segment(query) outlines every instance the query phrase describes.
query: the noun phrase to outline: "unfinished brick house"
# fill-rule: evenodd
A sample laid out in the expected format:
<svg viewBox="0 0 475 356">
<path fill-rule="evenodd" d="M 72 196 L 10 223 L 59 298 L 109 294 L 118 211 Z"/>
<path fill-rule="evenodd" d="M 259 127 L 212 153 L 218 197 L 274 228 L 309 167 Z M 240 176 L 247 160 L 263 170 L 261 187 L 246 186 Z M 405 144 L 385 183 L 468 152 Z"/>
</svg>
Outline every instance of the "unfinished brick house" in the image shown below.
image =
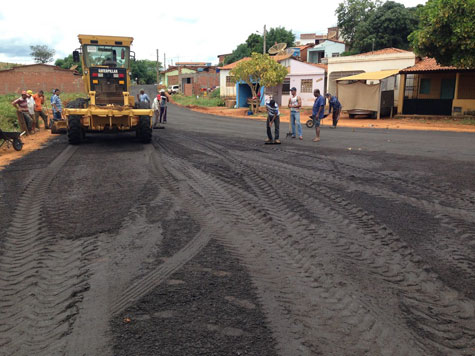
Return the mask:
<svg viewBox="0 0 475 356">
<path fill-rule="evenodd" d="M 34 64 L 30 65 L 18 66 L 10 69 L 0 70 L 0 94 L 18 93 L 24 90 L 32 89 L 35 92 L 39 90 L 50 91 L 55 88 L 57 88 L 64 92 L 76 93 L 84 91 L 84 86 L 81 75 L 76 72 L 51 65 L 45 64 Z"/>
</svg>

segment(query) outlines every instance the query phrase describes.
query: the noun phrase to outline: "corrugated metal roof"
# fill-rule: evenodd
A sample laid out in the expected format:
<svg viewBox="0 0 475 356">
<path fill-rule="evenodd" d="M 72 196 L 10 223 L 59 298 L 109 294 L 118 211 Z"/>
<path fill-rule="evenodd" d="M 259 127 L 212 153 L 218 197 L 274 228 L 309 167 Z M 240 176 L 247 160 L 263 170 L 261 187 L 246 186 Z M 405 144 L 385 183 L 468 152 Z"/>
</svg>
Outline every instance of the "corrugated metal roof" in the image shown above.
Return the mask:
<svg viewBox="0 0 475 356">
<path fill-rule="evenodd" d="M 338 78 L 337 81 L 348 80 L 381 80 L 391 76 L 396 75 L 399 73 L 399 69 L 395 69 L 397 70 L 386 70 L 374 72 L 368 72 L 346 77 Z"/>
</svg>

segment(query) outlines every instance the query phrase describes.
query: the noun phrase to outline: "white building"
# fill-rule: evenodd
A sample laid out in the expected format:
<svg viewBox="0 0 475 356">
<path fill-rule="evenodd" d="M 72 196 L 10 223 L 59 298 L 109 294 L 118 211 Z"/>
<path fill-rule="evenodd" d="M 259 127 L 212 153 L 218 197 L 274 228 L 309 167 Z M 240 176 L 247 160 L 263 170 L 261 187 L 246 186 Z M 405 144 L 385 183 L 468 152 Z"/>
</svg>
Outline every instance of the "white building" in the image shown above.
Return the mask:
<svg viewBox="0 0 475 356">
<path fill-rule="evenodd" d="M 301 97 L 303 106 L 312 106 L 315 99 L 313 92 L 315 89 L 319 89 L 322 95 L 324 94 L 325 84 L 325 71 L 324 66 L 320 66 L 303 62 L 292 57 L 288 57 L 278 61 L 279 63 L 287 68 L 289 73 L 284 80 L 283 84 L 276 87 L 268 88 L 265 89 L 266 96 L 272 95 L 272 96 L 280 106 L 286 106 L 290 97 L 290 88 L 295 87 L 297 90 L 297 95 Z"/>
<path fill-rule="evenodd" d="M 350 56 L 328 58 L 328 92 L 336 94 L 336 79 L 367 72 L 373 72 L 385 70 L 405 69 L 414 65 L 416 56 L 413 52 L 403 50 L 395 48 L 387 48 L 371 52 Z M 395 82 L 395 106 L 397 106 L 399 75 Z"/>
</svg>

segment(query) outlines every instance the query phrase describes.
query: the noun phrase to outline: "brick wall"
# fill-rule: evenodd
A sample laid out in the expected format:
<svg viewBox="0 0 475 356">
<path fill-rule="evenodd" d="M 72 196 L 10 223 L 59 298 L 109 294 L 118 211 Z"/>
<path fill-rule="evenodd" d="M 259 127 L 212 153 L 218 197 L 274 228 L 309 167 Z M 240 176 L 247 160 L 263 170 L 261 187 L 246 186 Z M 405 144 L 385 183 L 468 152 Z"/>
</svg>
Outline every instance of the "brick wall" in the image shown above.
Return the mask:
<svg viewBox="0 0 475 356">
<path fill-rule="evenodd" d="M 178 75 L 173 75 L 175 76 L 168 76 L 168 86 L 174 85 L 178 85 L 179 84 L 178 81 Z"/>
<path fill-rule="evenodd" d="M 76 75 L 71 71 L 54 66 L 42 64 L 17 67 L 9 70 L 0 71 L 0 94 L 19 93 L 23 90 L 31 89 L 35 92 L 42 90 L 49 93 L 53 88 L 57 88 L 64 92 L 75 93 L 84 92 L 84 85 L 81 75 Z"/>
</svg>

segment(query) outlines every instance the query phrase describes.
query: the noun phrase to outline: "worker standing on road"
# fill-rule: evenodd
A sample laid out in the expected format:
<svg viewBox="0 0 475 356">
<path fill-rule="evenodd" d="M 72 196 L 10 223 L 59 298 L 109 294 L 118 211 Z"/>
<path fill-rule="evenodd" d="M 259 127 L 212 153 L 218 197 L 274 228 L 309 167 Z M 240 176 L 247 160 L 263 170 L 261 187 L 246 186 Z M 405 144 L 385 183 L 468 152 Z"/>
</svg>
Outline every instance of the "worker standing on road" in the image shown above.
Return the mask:
<svg viewBox="0 0 475 356">
<path fill-rule="evenodd" d="M 33 120 L 30 115 L 28 110 L 27 97 L 27 93 L 26 91 L 22 91 L 21 97 L 15 100 L 11 103 L 22 115 L 24 119 L 29 133 L 33 133 L 32 128 L 32 124 Z"/>
<path fill-rule="evenodd" d="M 32 123 L 32 130 L 35 132 L 39 131 L 39 130 L 34 119 L 35 111 L 34 112 L 35 103 L 34 99 L 32 96 L 33 93 L 32 90 L 27 90 L 27 99 L 28 111 L 30 115 L 33 120 Z"/>
<path fill-rule="evenodd" d="M 336 129 L 341 111 L 342 106 L 341 105 L 341 104 L 336 96 L 333 96 L 329 93 L 327 93 L 326 96 L 328 98 L 329 104 L 329 115 L 332 111 L 332 107 L 333 109 L 333 114 L 332 118 L 333 124 L 332 128 Z"/>
<path fill-rule="evenodd" d="M 160 105 L 161 95 L 159 94 L 157 94 L 152 104 L 152 109 L 154 113 L 153 120 L 153 128 L 158 128 L 157 124 L 158 124 L 160 113 Z"/>
<path fill-rule="evenodd" d="M 266 139 L 265 143 L 268 144 L 272 143 L 279 144 L 282 142 L 279 139 L 280 116 L 278 105 L 273 99 L 266 103 L 266 107 L 268 115 L 267 120 L 267 133 L 268 139 Z M 271 128 L 274 123 L 275 130 L 274 128 L 275 134 L 275 140 L 273 140 Z"/>
<path fill-rule="evenodd" d="M 161 91 L 160 108 L 160 123 L 166 123 L 167 121 L 167 104 L 169 100 L 168 96 L 166 95 L 164 90 Z"/>
<path fill-rule="evenodd" d="M 33 98 L 35 102 L 34 113 L 34 117 L 36 125 L 36 126 L 39 130 L 39 117 L 43 118 L 45 129 L 49 128 L 48 127 L 48 119 L 47 115 L 43 112 L 42 106 L 44 103 L 44 93 L 41 89 L 39 92 L 33 95 Z"/>
<path fill-rule="evenodd" d="M 314 121 L 315 126 L 316 130 L 316 136 L 313 140 L 313 142 L 317 142 L 320 141 L 320 120 L 324 117 L 325 98 L 320 94 L 320 90 L 315 88 L 314 92 L 314 96 L 316 97 L 313 107 L 312 112 L 312 118 Z"/>
<path fill-rule="evenodd" d="M 62 103 L 60 97 L 60 91 L 59 89 L 55 89 L 54 93 L 55 93 L 52 98 L 51 102 L 53 110 L 53 117 L 52 121 L 56 121 L 62 120 Z M 51 124 L 52 126 L 52 122 L 51 121 Z"/>
<path fill-rule="evenodd" d="M 300 96 L 297 96 L 296 93 L 297 89 L 294 87 L 291 88 L 291 95 L 289 99 L 288 107 L 290 108 L 290 116 L 292 131 L 292 138 L 296 138 L 296 125 L 297 127 L 298 134 L 301 141 L 303 139 L 302 132 L 302 127 L 300 121 L 300 110 L 302 103 Z"/>
</svg>

